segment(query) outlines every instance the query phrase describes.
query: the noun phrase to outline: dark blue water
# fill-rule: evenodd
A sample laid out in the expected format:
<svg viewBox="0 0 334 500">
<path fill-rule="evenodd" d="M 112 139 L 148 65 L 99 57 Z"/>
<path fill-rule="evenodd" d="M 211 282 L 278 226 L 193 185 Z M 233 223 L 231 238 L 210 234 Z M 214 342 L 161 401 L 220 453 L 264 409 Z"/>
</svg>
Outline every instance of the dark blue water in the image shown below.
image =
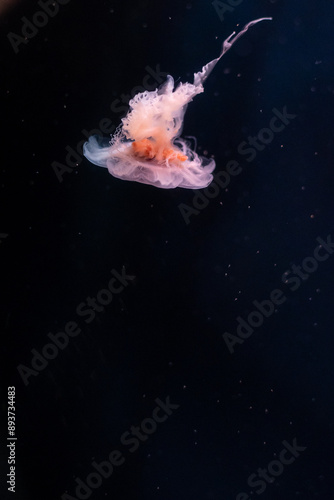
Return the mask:
<svg viewBox="0 0 334 500">
<path fill-rule="evenodd" d="M 333 313 L 334 225 L 333 221 L 334 87 L 333 5 L 325 0 L 296 2 L 280 0 L 247 2 L 171 1 L 59 1 L 54 4 L 22 1 L 1 14 L 1 82 L 2 112 L 0 261 L 1 265 L 2 396 L 4 417 L 1 472 L 5 498 L 40 499 L 246 500 L 257 497 L 273 500 L 332 500 L 333 440 Z M 270 16 L 274 19 L 255 26 L 224 56 L 206 82 L 204 93 L 196 97 L 187 110 L 182 136 L 196 136 L 199 154 L 215 157 L 214 183 L 206 190 L 164 189 L 116 179 L 81 156 L 83 140 L 100 130 L 107 138 L 126 114 L 130 95 L 161 84 L 169 73 L 179 82 L 192 81 L 193 73 L 219 54 L 223 40 L 250 20 Z M 7 389 L 16 387 L 15 495 L 8 490 Z"/>
</svg>

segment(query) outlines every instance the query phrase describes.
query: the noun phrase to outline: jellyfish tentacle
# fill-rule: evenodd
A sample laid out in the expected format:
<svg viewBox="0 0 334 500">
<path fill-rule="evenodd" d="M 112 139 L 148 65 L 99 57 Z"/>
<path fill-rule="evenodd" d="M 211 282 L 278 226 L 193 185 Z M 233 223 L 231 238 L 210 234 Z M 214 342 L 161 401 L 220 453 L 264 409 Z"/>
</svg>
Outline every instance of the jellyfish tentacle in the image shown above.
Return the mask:
<svg viewBox="0 0 334 500">
<path fill-rule="evenodd" d="M 214 68 L 218 62 L 223 56 L 244 33 L 252 26 L 260 22 L 267 20 L 272 20 L 271 16 L 264 18 L 260 18 L 252 21 L 246 24 L 241 31 L 237 35 L 235 31 L 223 42 L 221 54 L 215 59 L 211 61 L 203 67 L 201 71 L 194 74 L 194 85 L 197 86 L 202 85 Z"/>
</svg>

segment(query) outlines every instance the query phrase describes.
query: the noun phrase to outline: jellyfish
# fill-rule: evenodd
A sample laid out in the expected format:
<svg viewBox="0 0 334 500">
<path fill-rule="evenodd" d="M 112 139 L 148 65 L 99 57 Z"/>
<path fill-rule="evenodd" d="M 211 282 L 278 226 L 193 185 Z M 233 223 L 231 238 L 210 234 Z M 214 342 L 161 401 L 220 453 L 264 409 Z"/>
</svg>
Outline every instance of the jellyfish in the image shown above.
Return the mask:
<svg viewBox="0 0 334 500">
<path fill-rule="evenodd" d="M 166 81 L 156 90 L 137 93 L 129 102 L 129 110 L 127 114 L 121 121 L 110 141 L 103 140 L 100 136 L 91 136 L 83 148 L 84 156 L 91 162 L 96 165 L 107 168 L 110 174 L 117 178 L 155 186 L 159 188 L 170 189 L 178 187 L 190 189 L 199 189 L 207 187 L 213 179 L 212 173 L 216 166 L 213 158 L 200 157 L 192 148 L 191 142 L 181 138 L 184 117 L 187 106 L 197 94 L 204 92 L 203 84 L 220 59 L 247 30 L 256 23 L 273 18 L 260 18 L 247 23 L 237 35 L 234 31 L 223 43 L 221 53 L 218 57 L 202 67 L 201 71 L 195 73 L 193 83 L 179 83 L 175 89 L 173 76 L 168 75 Z"/>
</svg>

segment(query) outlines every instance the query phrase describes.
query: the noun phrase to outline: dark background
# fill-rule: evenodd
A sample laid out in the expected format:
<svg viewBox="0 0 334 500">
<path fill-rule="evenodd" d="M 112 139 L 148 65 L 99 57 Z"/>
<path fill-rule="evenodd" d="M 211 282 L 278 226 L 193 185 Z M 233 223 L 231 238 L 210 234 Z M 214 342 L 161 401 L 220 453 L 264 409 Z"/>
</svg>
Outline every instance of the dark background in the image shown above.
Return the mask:
<svg viewBox="0 0 334 500">
<path fill-rule="evenodd" d="M 40 8 L 36 2 L 22 1 L 1 14 L 1 89 L 1 277 L 2 401 L 1 480 L 6 498 L 55 500 L 67 492 L 75 499 L 75 477 L 84 480 L 92 471 L 92 461 L 105 461 L 112 450 L 119 449 L 127 460 L 90 495 L 90 499 L 234 499 L 241 492 L 251 493 L 247 478 L 279 456 L 284 440 L 307 448 L 259 495 L 254 491 L 250 498 L 281 500 L 333 499 L 333 296 L 334 255 L 323 262 L 293 293 L 281 282 L 282 273 L 313 255 L 318 240 L 333 234 L 334 72 L 333 3 L 325 0 L 286 1 L 280 0 L 245 1 L 220 16 L 209 0 L 70 1 L 15 53 L 7 36 L 11 32 L 21 35 L 24 15 L 29 21 Z M 244 170 L 186 225 L 179 208 L 180 202 L 192 206 L 195 193 L 186 189 L 164 190 L 142 184 L 120 181 L 79 156 L 78 166 L 58 181 L 52 163 L 65 163 L 67 145 L 73 148 L 84 139 L 82 131 L 96 129 L 103 117 L 118 125 L 124 113 L 110 111 L 110 104 L 142 83 L 148 66 L 172 74 L 177 81 L 192 81 L 193 73 L 219 54 L 222 41 L 236 28 L 255 18 L 273 16 L 273 21 L 254 26 L 222 59 L 187 111 L 183 134 L 197 137 L 199 151 L 216 156 L 216 172 L 224 170 L 228 160 L 237 159 Z M 254 308 L 252 301 L 268 299 L 273 288 L 284 289 L 287 300 L 231 355 L 224 340 L 224 332 L 235 334 L 238 316 L 246 318 Z M 77 321 L 82 331 L 25 386 L 17 366 L 31 366 L 32 348 L 40 352 L 49 341 L 47 334 L 61 332 L 69 321 Z M 120 272 L 123 266 L 135 279 L 89 324 L 75 314 L 78 305 L 107 286 L 112 268 Z M 152 415 L 156 398 L 167 398 L 180 406 L 133 454 L 119 442 L 123 433 Z M 297 116 L 250 163 L 238 153 L 238 145 L 270 123 L 273 108 L 284 109 Z M 7 458 L 6 437 L 7 386 L 16 386 L 16 495 L 6 491 Z"/>
</svg>

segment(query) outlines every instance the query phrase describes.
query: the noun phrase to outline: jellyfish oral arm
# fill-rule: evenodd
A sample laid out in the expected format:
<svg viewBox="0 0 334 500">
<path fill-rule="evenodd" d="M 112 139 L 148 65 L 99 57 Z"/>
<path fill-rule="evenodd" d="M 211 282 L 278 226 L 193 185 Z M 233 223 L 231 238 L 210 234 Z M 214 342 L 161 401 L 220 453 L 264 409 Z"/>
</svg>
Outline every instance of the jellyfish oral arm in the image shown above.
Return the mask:
<svg viewBox="0 0 334 500">
<path fill-rule="evenodd" d="M 244 33 L 252 26 L 260 22 L 267 20 L 272 20 L 271 16 L 266 18 L 260 18 L 252 21 L 245 25 L 241 31 L 237 35 L 234 31 L 223 43 L 222 50 L 218 58 L 213 60 L 204 66 L 200 72 L 194 74 L 194 85 L 197 86 L 203 84 L 218 62 L 223 56 Z"/>
</svg>

